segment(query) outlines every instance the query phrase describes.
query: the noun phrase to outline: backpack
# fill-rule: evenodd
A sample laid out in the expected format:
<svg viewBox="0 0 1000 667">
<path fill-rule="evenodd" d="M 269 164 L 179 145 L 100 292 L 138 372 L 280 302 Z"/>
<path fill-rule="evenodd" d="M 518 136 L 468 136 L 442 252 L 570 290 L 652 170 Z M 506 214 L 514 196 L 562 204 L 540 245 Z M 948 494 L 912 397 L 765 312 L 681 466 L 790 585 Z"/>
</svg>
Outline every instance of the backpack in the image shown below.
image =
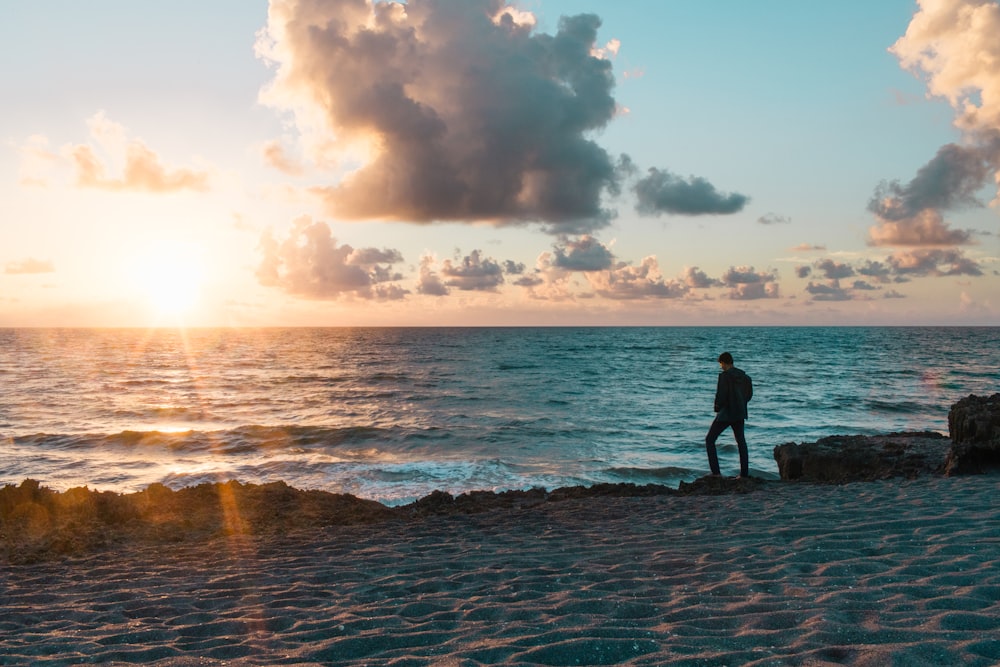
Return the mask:
<svg viewBox="0 0 1000 667">
<path fill-rule="evenodd" d="M 752 378 L 748 375 L 744 373 L 742 376 L 735 380 L 735 387 L 746 403 L 747 403 L 753 398 L 753 389 Z"/>
</svg>

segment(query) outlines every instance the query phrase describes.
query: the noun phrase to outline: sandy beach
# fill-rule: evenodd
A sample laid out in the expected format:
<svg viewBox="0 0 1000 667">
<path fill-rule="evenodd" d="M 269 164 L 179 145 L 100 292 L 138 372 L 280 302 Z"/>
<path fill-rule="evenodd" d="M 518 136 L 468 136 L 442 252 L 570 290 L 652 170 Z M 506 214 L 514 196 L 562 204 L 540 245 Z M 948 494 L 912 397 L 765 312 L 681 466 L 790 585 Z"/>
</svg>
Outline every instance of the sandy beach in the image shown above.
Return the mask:
<svg viewBox="0 0 1000 667">
<path fill-rule="evenodd" d="M 60 560 L 5 566 L 1 576 L 0 664 L 104 663 L 176 665 L 293 664 L 349 665 L 606 664 L 662 665 L 991 665 L 1000 661 L 1000 514 L 995 501 L 1000 475 L 949 478 L 927 477 L 829 485 L 769 482 L 746 494 L 568 499 L 519 508 L 265 535 L 236 535 L 168 544 L 139 542 Z"/>
</svg>

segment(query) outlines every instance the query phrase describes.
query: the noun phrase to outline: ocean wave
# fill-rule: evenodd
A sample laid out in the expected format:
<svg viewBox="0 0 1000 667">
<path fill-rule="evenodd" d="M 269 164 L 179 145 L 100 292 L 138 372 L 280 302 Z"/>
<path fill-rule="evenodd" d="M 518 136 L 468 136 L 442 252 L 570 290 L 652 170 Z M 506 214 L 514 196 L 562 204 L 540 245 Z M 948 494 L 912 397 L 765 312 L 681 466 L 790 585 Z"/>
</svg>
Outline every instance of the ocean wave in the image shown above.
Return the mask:
<svg viewBox="0 0 1000 667">
<path fill-rule="evenodd" d="M 873 411 L 897 414 L 904 414 L 925 415 L 932 407 L 927 405 L 913 401 L 870 399 L 866 402 L 866 406 Z"/>
<path fill-rule="evenodd" d="M 128 430 L 113 434 L 54 434 L 44 433 L 16 436 L 12 439 L 15 444 L 43 449 L 66 450 L 102 449 L 107 447 L 158 449 L 174 452 L 209 452 L 215 454 L 244 454 L 284 449 L 302 451 L 324 448 L 330 448 L 361 452 L 372 451 L 371 447 L 356 447 L 374 441 L 388 443 L 401 441 L 399 429 L 355 426 L 347 427 L 279 426 L 248 425 L 226 430 L 201 431 L 197 430 Z"/>
</svg>

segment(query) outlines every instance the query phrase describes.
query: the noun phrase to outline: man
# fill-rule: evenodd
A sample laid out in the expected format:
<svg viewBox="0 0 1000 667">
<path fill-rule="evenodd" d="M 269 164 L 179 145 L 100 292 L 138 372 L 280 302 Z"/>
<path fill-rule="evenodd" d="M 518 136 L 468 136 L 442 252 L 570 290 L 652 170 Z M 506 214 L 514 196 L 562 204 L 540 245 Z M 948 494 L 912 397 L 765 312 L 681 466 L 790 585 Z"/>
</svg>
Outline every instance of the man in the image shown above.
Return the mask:
<svg viewBox="0 0 1000 667">
<path fill-rule="evenodd" d="M 749 478 L 748 451 L 744 431 L 744 423 L 747 418 L 747 401 L 753 396 L 749 377 L 741 370 L 735 367 L 732 355 L 726 351 L 719 356 L 718 361 L 722 370 L 719 374 L 714 404 L 714 409 L 717 414 L 706 436 L 706 449 L 712 476 L 721 476 L 715 442 L 720 434 L 727 428 L 732 428 L 739 449 L 740 467 L 740 478 Z"/>
</svg>

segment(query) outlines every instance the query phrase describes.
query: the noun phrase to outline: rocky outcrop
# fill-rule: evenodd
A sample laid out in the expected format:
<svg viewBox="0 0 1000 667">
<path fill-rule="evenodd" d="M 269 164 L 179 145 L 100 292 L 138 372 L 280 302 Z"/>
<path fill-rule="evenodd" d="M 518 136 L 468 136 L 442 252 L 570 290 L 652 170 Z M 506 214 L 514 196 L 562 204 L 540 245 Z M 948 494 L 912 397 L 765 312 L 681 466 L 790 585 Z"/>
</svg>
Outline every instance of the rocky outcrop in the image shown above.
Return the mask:
<svg viewBox="0 0 1000 667">
<path fill-rule="evenodd" d="M 955 474 L 978 473 L 990 468 L 1000 468 L 1000 392 L 989 397 L 972 395 L 962 399 L 953 405 L 949 413 L 948 420 L 952 446 L 947 459 L 945 470 L 946 474 Z"/>
<path fill-rule="evenodd" d="M 893 477 L 914 477 L 921 474 L 943 472 L 950 442 L 947 437 L 935 432 L 917 432 L 870 436 L 830 436 L 811 443 L 785 443 L 774 448 L 774 455 L 782 480 L 793 480 L 841 483 L 851 481 L 882 479 Z"/>
</svg>

